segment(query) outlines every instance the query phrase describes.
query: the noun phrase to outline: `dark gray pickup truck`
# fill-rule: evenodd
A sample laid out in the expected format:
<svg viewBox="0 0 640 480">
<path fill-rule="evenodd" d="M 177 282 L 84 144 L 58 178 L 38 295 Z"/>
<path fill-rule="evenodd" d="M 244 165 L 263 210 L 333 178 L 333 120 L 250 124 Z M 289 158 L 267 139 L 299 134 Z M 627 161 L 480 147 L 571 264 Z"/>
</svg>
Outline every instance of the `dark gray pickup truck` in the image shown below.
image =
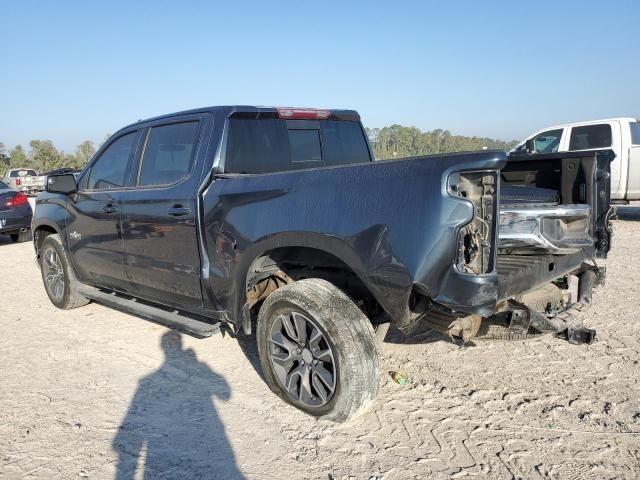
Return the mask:
<svg viewBox="0 0 640 480">
<path fill-rule="evenodd" d="M 434 328 L 466 341 L 476 336 L 499 335 L 518 338 L 533 333 L 557 333 L 576 343 L 593 341 L 594 332 L 580 325 L 579 314 L 590 304 L 592 287 L 604 282 L 603 260 L 610 248 L 609 165 L 613 153 L 604 151 L 522 156 L 509 159 L 504 152 L 487 151 L 375 162 L 358 115 L 355 111 L 234 106 L 205 108 L 143 120 L 119 130 L 94 156 L 77 180 L 73 175 L 49 176 L 46 192 L 39 195 L 33 225 L 34 242 L 47 295 L 58 308 L 76 308 L 94 300 L 205 338 L 226 324 L 237 334 L 256 334 L 264 379 L 282 399 L 313 415 L 342 422 L 363 410 L 378 392 L 380 341 L 389 325 L 409 336 L 423 328 Z"/>
</svg>

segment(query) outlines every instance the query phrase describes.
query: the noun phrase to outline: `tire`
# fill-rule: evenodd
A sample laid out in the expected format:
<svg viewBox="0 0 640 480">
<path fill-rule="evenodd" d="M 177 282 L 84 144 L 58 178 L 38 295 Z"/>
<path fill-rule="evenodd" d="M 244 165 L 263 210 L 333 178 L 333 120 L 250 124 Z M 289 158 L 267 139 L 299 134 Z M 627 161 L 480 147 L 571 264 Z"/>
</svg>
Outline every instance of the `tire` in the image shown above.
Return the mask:
<svg viewBox="0 0 640 480">
<path fill-rule="evenodd" d="M 78 293 L 78 288 L 81 284 L 77 280 L 58 234 L 51 234 L 45 238 L 40 249 L 39 263 L 45 289 L 50 300 L 56 307 L 67 310 L 85 305 L 90 301 Z M 52 280 L 49 275 L 56 276 L 61 283 Z"/>
<path fill-rule="evenodd" d="M 30 240 L 30 231 L 28 228 L 27 230 L 14 233 L 10 233 L 10 237 L 13 243 L 21 243 L 26 242 Z"/>
<path fill-rule="evenodd" d="M 319 279 L 304 279 L 279 288 L 266 299 L 259 312 L 257 330 L 257 341 L 260 360 L 265 380 L 271 390 L 288 403 L 311 415 L 336 422 L 344 422 L 362 413 L 377 395 L 379 387 L 379 345 L 370 321 L 356 305 L 340 290 L 329 282 Z M 303 389 L 306 376 L 308 388 Z M 331 378 L 325 372 L 333 374 Z"/>
</svg>

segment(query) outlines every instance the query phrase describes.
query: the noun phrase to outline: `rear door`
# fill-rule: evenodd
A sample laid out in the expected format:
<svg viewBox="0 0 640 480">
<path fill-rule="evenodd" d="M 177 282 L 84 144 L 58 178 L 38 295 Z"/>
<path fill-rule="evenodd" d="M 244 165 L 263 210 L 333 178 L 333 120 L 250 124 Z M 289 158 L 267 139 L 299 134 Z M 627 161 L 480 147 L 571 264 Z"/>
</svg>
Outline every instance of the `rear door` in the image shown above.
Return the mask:
<svg viewBox="0 0 640 480">
<path fill-rule="evenodd" d="M 112 137 L 107 145 L 86 170 L 79 182 L 79 192 L 68 197 L 67 241 L 73 262 L 80 277 L 84 281 L 92 284 L 127 290 L 128 283 L 124 267 L 124 255 L 120 223 L 122 194 L 127 187 L 129 174 L 139 139 L 139 131 L 133 130 Z"/>
<path fill-rule="evenodd" d="M 201 278 L 201 265 L 197 233 L 197 211 L 196 198 L 201 178 L 203 161 L 206 154 L 206 138 L 212 122 L 209 116 L 186 116 L 149 124 L 145 130 L 142 151 L 132 182 L 133 188 L 124 194 L 122 216 L 126 271 L 134 295 L 170 305 L 200 307 L 202 303 Z"/>
</svg>

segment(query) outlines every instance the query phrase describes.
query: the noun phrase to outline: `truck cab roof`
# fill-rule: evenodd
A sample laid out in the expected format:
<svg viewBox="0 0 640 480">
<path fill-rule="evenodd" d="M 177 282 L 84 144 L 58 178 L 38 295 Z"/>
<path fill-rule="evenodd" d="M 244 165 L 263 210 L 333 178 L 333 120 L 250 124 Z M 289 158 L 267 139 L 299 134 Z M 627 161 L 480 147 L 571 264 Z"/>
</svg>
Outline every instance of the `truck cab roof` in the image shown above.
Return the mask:
<svg viewBox="0 0 640 480">
<path fill-rule="evenodd" d="M 612 117 L 614 118 L 599 119 L 580 122 L 574 122 L 558 125 L 546 127 L 542 129 L 537 131 L 536 133 L 554 129 L 556 129 L 577 126 L 582 126 L 596 124 L 604 123 L 608 123 L 616 121 L 623 122 L 633 122 L 640 121 L 640 118 L 628 117 Z"/>
<path fill-rule="evenodd" d="M 316 117 L 306 116 L 307 119 L 311 118 L 360 121 L 360 117 L 357 111 L 345 109 L 322 109 L 303 107 L 284 107 L 262 106 L 238 105 L 229 105 L 227 106 L 215 106 L 203 107 L 171 113 L 139 120 L 123 128 L 123 129 L 140 124 L 180 116 L 205 113 L 216 114 L 221 114 L 227 117 L 264 118 L 302 118 L 295 115 L 304 115 L 305 112 L 310 115 L 315 112 L 321 116 Z M 283 116 L 283 112 L 292 112 L 293 117 Z"/>
</svg>

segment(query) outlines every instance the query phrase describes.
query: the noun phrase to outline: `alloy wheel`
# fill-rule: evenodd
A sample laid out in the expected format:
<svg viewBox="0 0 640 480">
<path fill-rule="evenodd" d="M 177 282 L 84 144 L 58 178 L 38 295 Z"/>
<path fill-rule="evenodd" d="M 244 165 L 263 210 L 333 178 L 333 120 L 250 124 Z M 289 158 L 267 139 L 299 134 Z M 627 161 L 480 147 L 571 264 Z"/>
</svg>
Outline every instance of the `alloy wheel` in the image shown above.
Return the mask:
<svg viewBox="0 0 640 480">
<path fill-rule="evenodd" d="M 59 255 L 53 248 L 47 248 L 43 254 L 45 279 L 47 285 L 47 289 L 51 296 L 56 300 L 61 300 L 64 294 L 65 282 L 64 272 Z"/>
<path fill-rule="evenodd" d="M 332 349 L 327 339 L 316 323 L 310 317 L 297 311 L 291 311 L 277 316 L 271 328 L 270 335 L 270 361 L 276 376 L 282 387 L 286 390 L 293 401 L 306 407 L 320 407 L 327 404 L 334 395 L 336 387 L 336 363 Z"/>
</svg>

